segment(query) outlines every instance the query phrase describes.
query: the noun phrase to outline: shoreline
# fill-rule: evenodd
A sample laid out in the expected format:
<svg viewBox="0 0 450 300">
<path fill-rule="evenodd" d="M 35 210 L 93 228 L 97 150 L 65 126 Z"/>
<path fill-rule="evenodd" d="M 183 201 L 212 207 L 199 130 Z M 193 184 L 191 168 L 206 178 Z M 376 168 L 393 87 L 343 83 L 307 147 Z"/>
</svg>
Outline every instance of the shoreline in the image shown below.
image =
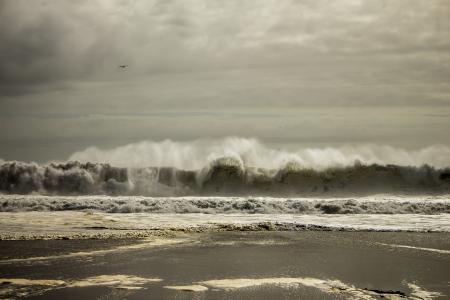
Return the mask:
<svg viewBox="0 0 450 300">
<path fill-rule="evenodd" d="M 381 233 L 407 233 L 430 234 L 450 234 L 445 231 L 427 231 L 405 230 L 351 230 L 340 228 L 317 226 L 311 226 L 307 227 L 301 226 L 286 226 L 286 224 L 270 224 L 265 223 L 261 224 L 254 224 L 239 226 L 234 224 L 222 225 L 215 227 L 210 226 L 201 228 L 201 227 L 178 229 L 170 229 L 130 230 L 124 230 L 100 232 L 91 233 L 87 232 L 82 233 L 78 232 L 67 234 L 56 233 L 48 234 L 8 234 L 0 233 L 0 241 L 16 241 L 59 240 L 118 240 L 125 239 L 129 240 L 150 238 L 155 237 L 172 237 L 181 234 L 212 233 L 235 232 L 340 232 Z"/>
<path fill-rule="evenodd" d="M 245 232 L 230 231 L 222 232 L 180 233 L 171 237 L 149 239 L 0 241 L 1 246 L 7 257 L 1 255 L 0 288 L 0 298 L 53 299 L 96 299 L 115 295 L 129 299 L 232 299 L 237 298 L 258 299 L 262 297 L 292 299 L 380 299 L 443 299 L 450 294 L 448 279 L 450 275 L 450 242 L 448 233 L 366 232 L 347 232 L 315 231 L 289 232 L 273 231 Z"/>
<path fill-rule="evenodd" d="M 196 233 L 244 231 L 336 231 L 361 232 L 435 232 L 450 233 L 450 214 L 436 214 L 432 215 L 418 214 L 266 214 L 209 214 L 195 213 L 173 214 L 129 213 L 110 213 L 86 211 L 64 211 L 40 212 L 0 212 L 0 240 L 64 239 L 100 239 L 123 238 L 141 238 L 171 235 L 179 233 Z"/>
</svg>

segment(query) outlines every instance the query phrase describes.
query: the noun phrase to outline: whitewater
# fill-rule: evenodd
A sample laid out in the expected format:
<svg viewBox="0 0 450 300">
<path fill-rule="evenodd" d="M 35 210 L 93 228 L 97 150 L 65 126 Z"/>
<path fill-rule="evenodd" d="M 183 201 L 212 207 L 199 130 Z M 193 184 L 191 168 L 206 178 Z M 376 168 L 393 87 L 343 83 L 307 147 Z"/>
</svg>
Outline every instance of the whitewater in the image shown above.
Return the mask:
<svg viewBox="0 0 450 300">
<path fill-rule="evenodd" d="M 107 150 L 92 147 L 74 154 L 66 161 L 43 163 L 8 161 L 0 161 L 0 211 L 3 220 L 1 224 L 3 238 L 22 232 L 85 232 L 99 231 L 117 232 L 127 230 L 312 230 L 450 232 L 450 149 L 443 146 L 434 146 L 412 151 L 385 146 L 370 145 L 353 147 L 315 149 L 310 148 L 291 151 L 272 149 L 253 139 L 228 138 L 220 140 L 202 140 L 190 142 L 141 142 Z M 74 226 L 56 223 L 59 219 L 71 220 L 80 226 Z"/>
</svg>

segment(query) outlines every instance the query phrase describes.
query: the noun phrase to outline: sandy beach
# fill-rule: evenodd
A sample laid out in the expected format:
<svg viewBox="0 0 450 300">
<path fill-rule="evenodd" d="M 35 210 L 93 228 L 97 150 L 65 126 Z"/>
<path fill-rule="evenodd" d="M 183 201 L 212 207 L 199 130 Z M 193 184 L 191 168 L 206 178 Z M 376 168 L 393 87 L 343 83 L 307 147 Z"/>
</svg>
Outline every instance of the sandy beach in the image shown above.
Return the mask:
<svg viewBox="0 0 450 300">
<path fill-rule="evenodd" d="M 287 232 L 212 232 L 183 234 L 177 233 L 171 236 L 136 239 L 36 240 L 0 242 L 0 299 L 24 298 L 29 299 L 291 299 L 383 299 L 446 299 L 450 294 L 450 241 L 448 233 L 368 232 L 322 232 L 318 231 Z"/>
</svg>

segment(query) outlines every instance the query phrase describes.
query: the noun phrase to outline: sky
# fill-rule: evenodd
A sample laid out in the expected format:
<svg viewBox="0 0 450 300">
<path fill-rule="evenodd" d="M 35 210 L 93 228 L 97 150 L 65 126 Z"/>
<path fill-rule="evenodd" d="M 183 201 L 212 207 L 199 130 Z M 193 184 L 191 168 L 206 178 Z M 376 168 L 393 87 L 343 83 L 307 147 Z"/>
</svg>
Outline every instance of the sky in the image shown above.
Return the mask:
<svg viewBox="0 0 450 300">
<path fill-rule="evenodd" d="M 450 1 L 445 0 L 101 0 L 0 0 L 0 158 L 5 160 L 44 161 L 69 158 L 74 152 L 93 146 L 108 149 L 141 141 L 216 139 L 231 136 L 255 138 L 275 148 L 330 147 L 372 144 L 414 149 L 435 145 L 450 146 Z"/>
</svg>

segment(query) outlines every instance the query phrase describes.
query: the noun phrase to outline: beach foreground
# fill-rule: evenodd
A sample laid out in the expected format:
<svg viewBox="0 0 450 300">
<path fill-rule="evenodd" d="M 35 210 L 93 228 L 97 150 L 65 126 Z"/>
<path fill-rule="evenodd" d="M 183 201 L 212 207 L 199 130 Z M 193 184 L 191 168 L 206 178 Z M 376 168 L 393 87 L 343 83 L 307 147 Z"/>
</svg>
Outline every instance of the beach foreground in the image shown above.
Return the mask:
<svg viewBox="0 0 450 300">
<path fill-rule="evenodd" d="M 231 231 L 223 232 L 183 233 L 179 232 L 140 239 L 92 239 L 0 241 L 0 299 L 26 298 L 31 299 L 436 299 L 445 299 L 450 296 L 450 241 L 448 233 L 307 231 L 294 232 L 276 231 L 242 232 Z"/>
</svg>

